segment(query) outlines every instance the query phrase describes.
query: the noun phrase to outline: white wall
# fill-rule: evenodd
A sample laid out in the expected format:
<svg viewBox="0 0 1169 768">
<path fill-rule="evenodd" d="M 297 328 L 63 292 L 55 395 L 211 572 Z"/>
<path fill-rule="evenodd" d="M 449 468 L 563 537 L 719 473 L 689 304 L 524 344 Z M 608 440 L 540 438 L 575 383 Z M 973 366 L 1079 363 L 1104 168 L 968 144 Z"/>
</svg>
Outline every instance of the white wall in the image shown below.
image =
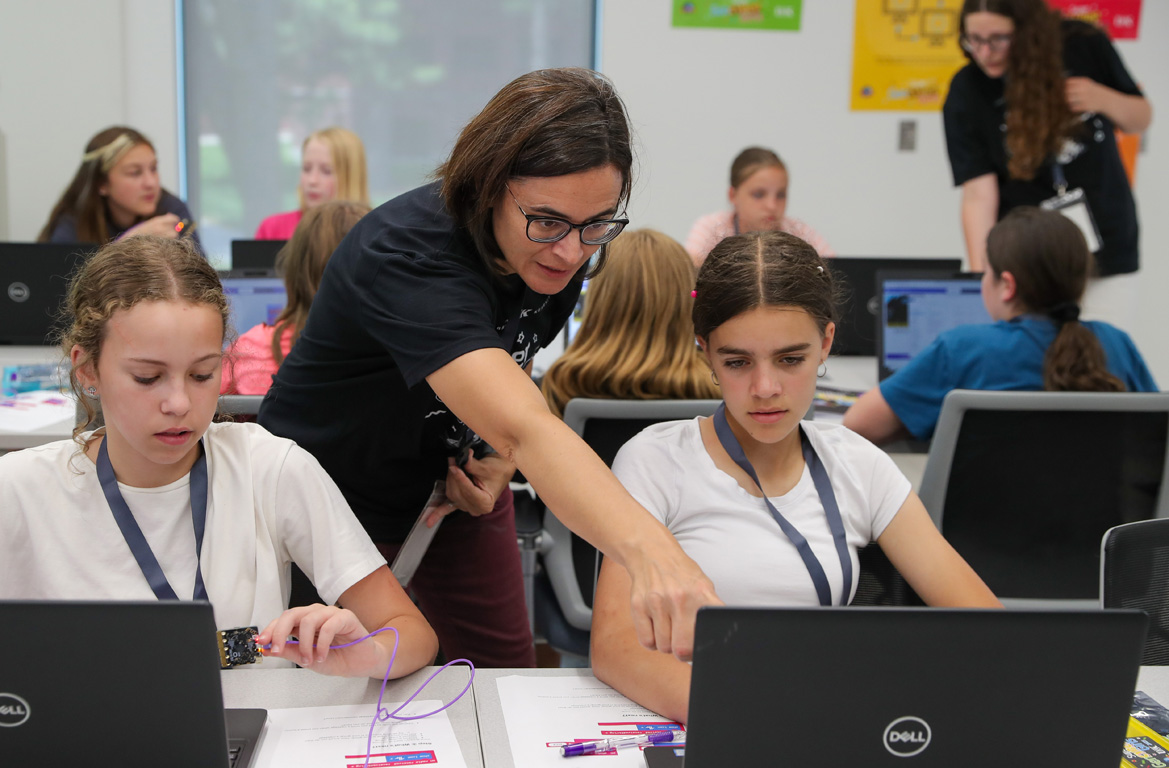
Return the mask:
<svg viewBox="0 0 1169 768">
<path fill-rule="evenodd" d="M 724 207 L 730 162 L 744 146 L 757 144 L 774 148 L 789 166 L 791 181 L 788 212 L 816 228 L 841 255 L 964 256 L 958 212 L 959 195 L 952 185 L 939 112 L 850 112 L 854 1 L 804 2 L 802 28 L 799 33 L 671 28 L 671 4 L 654 0 L 611 0 L 605 4 L 601 65 L 622 93 L 638 133 L 641 171 L 630 212 L 631 226 L 657 228 L 682 241 L 697 216 Z M 1162 388 L 1169 387 L 1169 347 L 1161 330 L 1169 325 L 1169 221 L 1162 213 L 1169 205 L 1169 59 L 1169 2 L 1143 3 L 1141 40 L 1117 44 L 1122 56 L 1156 108 L 1162 107 L 1146 137 L 1147 148 L 1138 161 L 1137 199 L 1142 227 L 1142 326 L 1130 329 Z M 918 120 L 916 152 L 897 151 L 898 123 L 906 118 Z"/>
<path fill-rule="evenodd" d="M 639 137 L 640 175 L 630 213 L 634 226 L 658 228 L 682 240 L 695 217 L 724 205 L 729 163 L 738 150 L 749 144 L 772 145 L 788 163 L 792 179 L 790 212 L 817 228 L 842 255 L 961 255 L 957 192 L 951 188 L 939 113 L 851 113 L 848 108 L 853 31 L 852 0 L 805 2 L 802 30 L 797 33 L 672 29 L 669 4 L 660 0 L 610 0 L 603 5 L 602 66 L 625 98 Z M 123 122 L 143 130 L 157 145 L 164 186 L 176 187 L 178 171 L 174 4 L 160 0 L 6 0 L 0 4 L 0 239 L 32 240 L 77 166 L 86 139 L 105 125 Z M 1169 388 L 1169 346 L 1160 330 L 1169 326 L 1169 216 L 1169 130 L 1169 48 L 1163 42 L 1169 30 L 1169 3 L 1143 3 L 1141 40 L 1117 45 L 1160 115 L 1155 118 L 1138 165 L 1137 199 L 1142 223 L 1141 327 L 1130 329 L 1160 384 Z M 901 119 L 918 119 L 918 149 L 910 154 L 896 151 L 898 123 Z"/>
</svg>

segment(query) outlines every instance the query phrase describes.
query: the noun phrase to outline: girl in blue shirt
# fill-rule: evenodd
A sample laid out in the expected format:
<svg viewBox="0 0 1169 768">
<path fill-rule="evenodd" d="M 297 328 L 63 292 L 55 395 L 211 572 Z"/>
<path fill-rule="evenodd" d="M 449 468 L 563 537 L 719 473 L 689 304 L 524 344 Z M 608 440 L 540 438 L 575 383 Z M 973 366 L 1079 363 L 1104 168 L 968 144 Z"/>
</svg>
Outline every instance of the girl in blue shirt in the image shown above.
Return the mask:
<svg viewBox="0 0 1169 768">
<path fill-rule="evenodd" d="M 931 346 L 879 386 L 864 394 L 845 415 L 844 424 L 874 442 L 885 442 L 909 434 L 921 440 L 932 437 L 945 395 L 953 389 L 1036 391 L 1157 391 L 1157 385 L 1128 334 L 1105 322 L 1079 321 L 1081 297 L 1095 265 L 1079 228 L 1061 214 L 1030 207 L 1015 208 L 990 231 L 987 245 L 988 269 L 983 273 L 982 297 L 994 324 L 962 326 L 940 334 Z"/>
</svg>

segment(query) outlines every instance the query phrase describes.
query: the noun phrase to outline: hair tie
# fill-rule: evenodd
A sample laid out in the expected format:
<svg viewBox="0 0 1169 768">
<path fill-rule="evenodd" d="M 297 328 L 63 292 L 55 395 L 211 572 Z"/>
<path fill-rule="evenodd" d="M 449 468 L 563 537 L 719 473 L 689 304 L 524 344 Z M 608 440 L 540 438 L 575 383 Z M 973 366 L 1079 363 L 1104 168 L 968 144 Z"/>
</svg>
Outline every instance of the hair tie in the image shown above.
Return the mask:
<svg viewBox="0 0 1169 768">
<path fill-rule="evenodd" d="M 1061 325 L 1068 322 L 1078 321 L 1081 310 L 1079 305 L 1073 302 L 1064 302 L 1051 307 L 1047 313 L 1049 317 Z"/>
<path fill-rule="evenodd" d="M 692 290 L 690 293 L 691 298 L 696 298 L 697 296 L 697 292 L 696 290 Z"/>
</svg>

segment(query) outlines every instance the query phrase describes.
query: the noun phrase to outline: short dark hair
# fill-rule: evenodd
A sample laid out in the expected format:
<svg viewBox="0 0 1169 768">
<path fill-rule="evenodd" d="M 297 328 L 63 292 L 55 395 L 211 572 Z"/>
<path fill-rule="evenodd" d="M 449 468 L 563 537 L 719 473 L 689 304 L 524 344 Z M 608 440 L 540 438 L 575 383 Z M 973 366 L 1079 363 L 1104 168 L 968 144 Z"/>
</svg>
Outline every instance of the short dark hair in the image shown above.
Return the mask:
<svg viewBox="0 0 1169 768">
<path fill-rule="evenodd" d="M 625 108 L 612 83 L 600 73 L 580 68 L 541 69 L 518 77 L 500 90 L 461 132 L 447 160 L 434 173 L 442 182 L 441 192 L 447 209 L 458 225 L 466 229 L 492 273 L 499 274 L 503 256 L 492 231 L 492 208 L 510 179 L 520 177 L 556 177 L 612 165 L 621 173 L 622 183 L 619 204 L 628 200 L 632 184 L 632 164 L 631 131 Z M 604 246 L 596 254 L 590 275 L 600 270 L 605 258 Z"/>
<path fill-rule="evenodd" d="M 806 310 L 823 335 L 829 322 L 837 322 L 837 287 L 831 272 L 811 245 L 796 236 L 778 231 L 767 231 L 741 234 L 726 238 L 713 248 L 698 273 L 693 314 L 696 335 L 706 338 L 722 324 L 743 313 L 758 307 L 789 306 Z"/>
<path fill-rule="evenodd" d="M 730 184 L 733 188 L 737 188 L 758 170 L 769 167 L 776 167 L 786 172 L 786 166 L 780 157 L 772 150 L 760 147 L 748 147 L 739 153 L 732 163 L 730 171 Z"/>
</svg>

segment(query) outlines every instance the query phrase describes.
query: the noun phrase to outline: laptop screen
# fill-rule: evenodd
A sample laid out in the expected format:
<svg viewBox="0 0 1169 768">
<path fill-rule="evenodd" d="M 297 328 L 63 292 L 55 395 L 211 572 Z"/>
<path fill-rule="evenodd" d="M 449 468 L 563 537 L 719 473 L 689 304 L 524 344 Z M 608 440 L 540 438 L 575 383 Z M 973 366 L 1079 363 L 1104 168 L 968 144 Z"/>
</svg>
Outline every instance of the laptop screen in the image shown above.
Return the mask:
<svg viewBox="0 0 1169 768">
<path fill-rule="evenodd" d="M 841 300 L 832 351 L 833 355 L 854 356 L 872 356 L 876 354 L 879 303 L 876 277 L 879 272 L 933 270 L 955 273 L 961 270 L 961 260 L 956 258 L 872 257 L 842 257 L 824 259 L 841 291 Z"/>
<path fill-rule="evenodd" d="M 229 276 L 222 277 L 223 288 L 229 302 L 232 324 L 237 333 L 243 333 L 260 323 L 272 325 L 287 303 L 286 290 L 282 279 L 273 275 L 264 277 L 246 276 L 247 277 Z"/>
<path fill-rule="evenodd" d="M 881 297 L 880 328 L 878 343 L 879 376 L 882 380 L 904 367 L 934 341 L 940 333 L 961 325 L 987 323 L 992 321 L 983 303 L 980 288 L 981 275 L 973 273 L 881 273 L 877 274 Z"/>
<path fill-rule="evenodd" d="M 275 267 L 277 254 L 287 241 L 283 240 L 231 240 L 231 265 L 233 270 L 242 270 L 271 269 Z"/>
</svg>

